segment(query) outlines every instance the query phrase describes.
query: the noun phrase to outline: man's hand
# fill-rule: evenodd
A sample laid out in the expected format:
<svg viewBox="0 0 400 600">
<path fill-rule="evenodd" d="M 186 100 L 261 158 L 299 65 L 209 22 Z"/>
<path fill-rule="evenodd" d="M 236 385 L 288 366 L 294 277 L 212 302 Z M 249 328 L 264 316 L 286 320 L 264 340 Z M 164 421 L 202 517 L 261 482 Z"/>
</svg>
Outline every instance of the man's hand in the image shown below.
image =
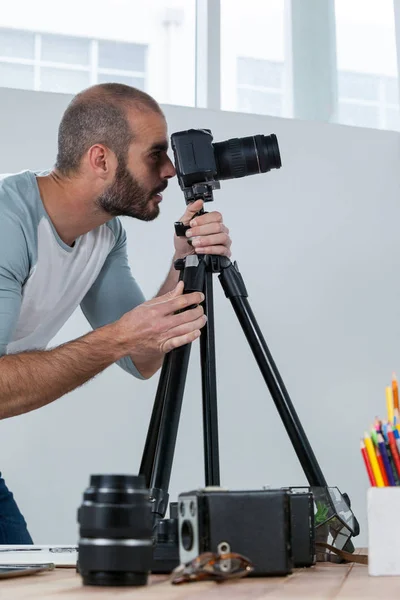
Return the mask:
<svg viewBox="0 0 400 600">
<path fill-rule="evenodd" d="M 200 292 L 183 294 L 183 282 L 181 281 L 172 291 L 141 304 L 121 317 L 116 324 L 118 332 L 116 336 L 123 341 L 125 350 L 124 354 L 130 356 L 141 374 L 145 377 L 149 377 L 158 370 L 166 353 L 178 347 L 192 342 L 200 336 L 200 330 L 207 323 L 203 308 L 200 304 L 204 299 L 204 295 Z M 193 305 L 197 307 L 175 314 L 179 311 Z"/>
<path fill-rule="evenodd" d="M 230 249 L 232 242 L 229 236 L 229 230 L 223 223 L 222 215 L 218 212 L 214 211 L 203 215 L 194 217 L 204 206 L 204 200 L 198 200 L 188 205 L 180 221 L 185 225 L 189 225 L 190 229 L 186 233 L 186 238 L 175 236 L 174 240 L 175 250 L 175 258 L 183 258 L 188 255 L 193 253 L 202 254 L 210 254 L 230 257 L 231 253 Z M 192 245 L 189 244 L 189 238 L 191 239 Z"/>
</svg>

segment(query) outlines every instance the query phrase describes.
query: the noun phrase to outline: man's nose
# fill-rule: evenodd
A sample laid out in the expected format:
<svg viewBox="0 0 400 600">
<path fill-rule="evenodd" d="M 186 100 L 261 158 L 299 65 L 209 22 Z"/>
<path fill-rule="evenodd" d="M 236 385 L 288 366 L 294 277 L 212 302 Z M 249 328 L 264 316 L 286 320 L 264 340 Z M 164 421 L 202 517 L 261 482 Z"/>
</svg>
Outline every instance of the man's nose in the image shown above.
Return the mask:
<svg viewBox="0 0 400 600">
<path fill-rule="evenodd" d="M 176 175 L 176 171 L 175 167 L 173 163 L 169 157 L 167 157 L 167 162 L 164 168 L 163 173 L 163 177 L 168 178 L 168 179 L 173 177 Z"/>
</svg>

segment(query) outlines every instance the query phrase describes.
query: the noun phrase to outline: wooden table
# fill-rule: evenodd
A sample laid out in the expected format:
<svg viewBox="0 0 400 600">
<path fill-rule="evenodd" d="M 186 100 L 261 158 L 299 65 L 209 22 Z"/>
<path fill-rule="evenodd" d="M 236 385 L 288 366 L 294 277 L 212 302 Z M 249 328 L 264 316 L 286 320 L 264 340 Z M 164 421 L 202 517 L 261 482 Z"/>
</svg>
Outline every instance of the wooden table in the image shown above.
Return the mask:
<svg viewBox="0 0 400 600">
<path fill-rule="evenodd" d="M 50 572 L 0 581 L 0 600 L 11 600 L 90 600 L 116 598 L 152 600 L 211 600 L 218 599 L 241 600 L 310 599 L 374 599 L 391 600 L 400 598 L 400 577 L 369 577 L 368 567 L 363 565 L 349 564 L 340 565 L 328 563 L 318 563 L 314 568 L 296 570 L 291 576 L 275 578 L 250 578 L 218 584 L 211 582 L 202 582 L 178 585 L 172 585 L 165 576 L 151 576 L 149 585 L 137 588 L 107 588 L 83 586 L 80 576 L 72 569 L 60 569 Z"/>
</svg>

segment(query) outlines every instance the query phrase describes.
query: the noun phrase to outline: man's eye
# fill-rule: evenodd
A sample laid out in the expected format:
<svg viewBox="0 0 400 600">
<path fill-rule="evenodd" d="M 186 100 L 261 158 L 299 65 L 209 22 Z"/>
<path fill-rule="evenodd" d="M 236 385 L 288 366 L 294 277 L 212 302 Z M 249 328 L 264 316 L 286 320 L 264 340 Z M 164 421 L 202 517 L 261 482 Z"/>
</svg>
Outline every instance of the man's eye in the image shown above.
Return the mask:
<svg viewBox="0 0 400 600">
<path fill-rule="evenodd" d="M 159 160 L 161 156 L 161 152 L 157 151 L 159 152 L 154 152 L 150 155 L 153 160 L 157 161 Z"/>
</svg>

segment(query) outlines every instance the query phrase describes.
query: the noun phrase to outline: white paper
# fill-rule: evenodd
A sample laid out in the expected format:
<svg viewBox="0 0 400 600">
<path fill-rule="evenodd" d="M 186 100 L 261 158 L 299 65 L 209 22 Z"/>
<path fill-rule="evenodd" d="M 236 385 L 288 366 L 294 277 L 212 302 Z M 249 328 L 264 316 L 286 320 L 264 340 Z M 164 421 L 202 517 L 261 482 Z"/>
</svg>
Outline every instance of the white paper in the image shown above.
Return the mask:
<svg viewBox="0 0 400 600">
<path fill-rule="evenodd" d="M 78 557 L 77 546 L 59 545 L 0 545 L 0 565 L 21 564 L 33 564 L 52 563 L 56 566 L 68 566 L 75 567 Z"/>
</svg>

